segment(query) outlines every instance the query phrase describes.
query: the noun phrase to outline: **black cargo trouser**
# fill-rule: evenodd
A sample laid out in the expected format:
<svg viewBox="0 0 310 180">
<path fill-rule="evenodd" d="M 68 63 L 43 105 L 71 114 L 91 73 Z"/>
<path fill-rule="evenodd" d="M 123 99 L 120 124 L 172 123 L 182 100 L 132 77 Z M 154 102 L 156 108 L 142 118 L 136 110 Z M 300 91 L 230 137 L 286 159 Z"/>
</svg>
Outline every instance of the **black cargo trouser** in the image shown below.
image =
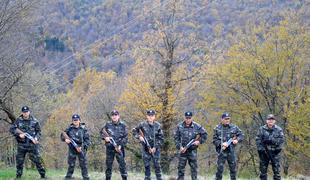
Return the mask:
<svg viewBox="0 0 310 180">
<path fill-rule="evenodd" d="M 86 152 L 80 153 L 76 152 L 76 151 L 69 148 L 68 157 L 68 168 L 66 176 L 66 179 L 71 179 L 74 172 L 75 165 L 76 159 L 76 157 L 78 157 L 82 175 L 83 176 L 83 180 L 87 180 L 89 179 L 87 165 L 87 159 Z"/>
<path fill-rule="evenodd" d="M 106 149 L 106 168 L 107 168 L 105 172 L 106 176 L 106 180 L 110 180 L 112 175 L 112 169 L 114 158 L 115 157 L 119 165 L 119 170 L 123 180 L 127 179 L 127 172 L 125 158 L 125 152 L 123 146 L 121 149 L 123 156 L 115 150 L 114 146 L 107 146 Z"/>
<path fill-rule="evenodd" d="M 179 155 L 178 170 L 178 180 L 184 180 L 184 174 L 187 161 L 188 161 L 191 171 L 191 179 L 193 180 L 197 180 L 197 171 L 198 167 L 197 162 L 197 151 L 196 149 L 194 150 L 188 150 L 184 153 L 182 153 Z"/>
<path fill-rule="evenodd" d="M 39 152 L 38 145 L 31 144 L 25 145 L 21 143 L 18 143 L 17 153 L 16 158 L 16 168 L 17 170 L 16 175 L 17 177 L 21 177 L 23 173 L 23 166 L 25 158 L 26 153 L 29 153 L 29 157 L 31 161 L 35 164 L 38 171 L 41 176 L 41 177 L 45 177 L 45 169 L 43 166 L 41 157 Z"/>
<path fill-rule="evenodd" d="M 260 165 L 260 179 L 263 180 L 267 180 L 267 174 L 269 162 L 271 162 L 272 168 L 274 174 L 273 179 L 275 180 L 279 180 L 281 179 L 280 174 L 280 154 L 279 152 L 275 153 L 271 152 L 269 154 L 265 151 L 259 151 Z"/>
<path fill-rule="evenodd" d="M 224 170 L 224 166 L 226 161 L 228 162 L 228 164 L 230 172 L 230 176 L 231 180 L 236 180 L 236 157 L 234 151 L 229 151 L 225 152 L 226 151 L 222 152 L 218 155 L 217 165 L 216 180 L 220 180 L 222 179 L 222 175 Z"/>
</svg>

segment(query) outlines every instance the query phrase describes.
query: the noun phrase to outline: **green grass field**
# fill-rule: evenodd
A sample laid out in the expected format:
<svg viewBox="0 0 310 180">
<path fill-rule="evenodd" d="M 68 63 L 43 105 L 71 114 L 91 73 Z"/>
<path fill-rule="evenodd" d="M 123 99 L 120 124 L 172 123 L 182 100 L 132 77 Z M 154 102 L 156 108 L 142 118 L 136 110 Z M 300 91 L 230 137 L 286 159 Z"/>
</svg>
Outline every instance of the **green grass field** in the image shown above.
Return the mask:
<svg viewBox="0 0 310 180">
<path fill-rule="evenodd" d="M 49 169 L 47 172 L 47 179 L 52 180 L 63 180 L 66 173 L 66 170 L 55 170 Z M 15 169 L 13 168 L 8 168 L 4 169 L 0 169 L 0 180 L 11 180 L 15 179 Z M 24 169 L 24 173 L 22 179 L 20 180 L 33 180 L 40 179 L 40 177 L 37 171 L 32 169 Z M 90 179 L 95 180 L 101 180 L 105 179 L 105 175 L 104 172 L 90 172 Z M 136 173 L 130 172 L 128 176 L 128 180 L 143 180 L 144 178 L 143 172 L 139 173 Z M 82 180 L 82 178 L 81 174 L 79 170 L 75 170 L 75 172 L 73 176 L 75 180 Z M 206 176 L 208 175 L 204 176 L 199 176 L 199 178 L 197 179 L 204 180 L 212 180 L 214 179 L 214 175 Z M 176 180 L 176 175 L 164 175 L 163 178 L 165 180 Z M 121 178 L 119 174 L 114 172 L 113 173 L 113 180 L 120 180 Z M 291 178 L 283 178 L 283 180 L 291 180 L 300 179 L 300 180 L 303 178 L 295 178 L 289 177 Z M 238 178 L 238 180 L 247 180 L 252 179 L 254 178 Z M 228 180 L 230 179 L 227 175 L 225 176 L 224 176 L 223 180 Z M 190 176 L 188 176 L 184 179 L 187 180 L 191 180 Z M 154 175 L 152 179 L 156 179 Z M 189 172 L 185 172 L 188 174 L 189 175 Z M 305 180 L 307 179 L 306 177 Z"/>
</svg>

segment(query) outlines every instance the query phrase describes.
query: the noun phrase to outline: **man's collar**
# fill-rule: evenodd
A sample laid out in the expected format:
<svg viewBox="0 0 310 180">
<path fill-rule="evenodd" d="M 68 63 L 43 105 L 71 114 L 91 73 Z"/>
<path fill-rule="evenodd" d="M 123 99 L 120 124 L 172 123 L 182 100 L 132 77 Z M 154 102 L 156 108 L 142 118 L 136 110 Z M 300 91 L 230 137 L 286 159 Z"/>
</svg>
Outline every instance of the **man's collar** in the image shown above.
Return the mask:
<svg viewBox="0 0 310 180">
<path fill-rule="evenodd" d="M 231 123 L 230 123 L 226 125 L 225 125 L 221 123 L 221 126 L 224 127 L 229 127 L 230 128 L 231 127 Z"/>
<path fill-rule="evenodd" d="M 184 122 L 186 121 L 183 121 L 183 126 L 186 127 L 193 127 L 194 125 L 193 124 L 193 120 L 190 125 L 188 125 Z"/>
<path fill-rule="evenodd" d="M 118 125 L 120 123 L 120 119 L 116 122 L 112 121 L 114 120 L 111 121 L 113 125 Z"/>
</svg>

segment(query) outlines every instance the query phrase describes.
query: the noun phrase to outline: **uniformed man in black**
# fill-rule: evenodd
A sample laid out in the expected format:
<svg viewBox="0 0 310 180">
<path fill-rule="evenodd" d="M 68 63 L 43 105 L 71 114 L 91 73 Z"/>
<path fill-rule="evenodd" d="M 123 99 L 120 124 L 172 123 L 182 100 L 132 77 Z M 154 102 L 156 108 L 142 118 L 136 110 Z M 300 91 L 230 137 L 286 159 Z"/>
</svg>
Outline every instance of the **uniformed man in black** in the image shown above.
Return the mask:
<svg viewBox="0 0 310 180">
<path fill-rule="evenodd" d="M 90 145 L 90 138 L 86 126 L 85 128 L 85 123 L 81 123 L 79 114 L 73 114 L 72 117 L 72 122 L 70 125 L 61 135 L 62 140 L 66 142 L 69 146 L 68 151 L 68 168 L 67 173 L 65 177 L 67 179 L 72 179 L 72 176 L 74 172 L 76 157 L 78 157 L 82 175 L 83 176 L 83 180 L 87 180 L 89 179 L 87 166 L 87 154 L 86 156 L 87 149 Z M 77 147 L 74 147 L 73 143 L 75 142 L 77 145 Z M 69 137 L 65 137 L 63 133 L 64 133 Z"/>
<path fill-rule="evenodd" d="M 10 131 L 15 137 L 18 143 L 16 159 L 16 168 L 17 170 L 16 175 L 16 179 L 20 178 L 22 176 L 23 172 L 23 166 L 26 153 L 29 153 L 30 160 L 35 163 L 35 164 L 42 179 L 45 178 L 45 169 L 43 166 L 41 157 L 39 151 L 39 147 L 38 147 L 41 134 L 41 130 L 39 122 L 31 115 L 30 114 L 30 110 L 28 106 L 24 106 L 23 108 L 22 106 L 22 113 L 16 120 L 12 126 L 11 125 Z"/>
<path fill-rule="evenodd" d="M 161 127 L 161 125 L 159 122 L 155 121 L 156 117 L 155 118 L 156 112 L 153 110 L 148 110 L 147 113 L 147 120 L 142 122 L 136 127 L 132 130 L 133 134 L 133 136 L 137 139 L 139 139 L 142 145 L 142 157 L 144 162 L 145 170 L 145 180 L 151 180 L 151 162 L 153 162 L 155 170 L 155 172 L 157 180 L 162 180 L 161 174 L 160 157 L 160 149 L 163 142 L 164 141 L 163 134 Z M 146 145 L 149 144 L 149 147 Z"/>
<path fill-rule="evenodd" d="M 273 114 L 269 114 L 266 119 L 266 123 L 265 125 L 260 127 L 257 134 L 256 139 L 256 143 L 260 160 L 260 179 L 263 180 L 267 180 L 267 173 L 269 162 L 271 162 L 272 168 L 274 174 L 273 178 L 275 179 L 273 180 L 279 180 L 281 179 L 280 172 L 280 153 L 283 147 L 284 141 L 284 134 L 282 128 L 276 125 L 276 119 L 274 115 Z"/>
<path fill-rule="evenodd" d="M 231 180 L 235 180 L 236 178 L 237 171 L 236 170 L 236 157 L 234 147 L 245 138 L 242 132 L 239 128 L 239 127 L 235 125 L 230 123 L 231 117 L 229 113 L 223 113 L 221 117 L 221 123 L 217 125 L 214 129 L 213 140 L 213 144 L 215 145 L 218 156 L 217 165 L 216 180 L 221 180 L 222 178 L 222 174 L 224 170 L 224 165 L 227 160 L 228 163 L 230 172 L 230 176 Z"/>
<path fill-rule="evenodd" d="M 106 180 L 111 180 L 112 174 L 112 169 L 114 158 L 115 157 L 119 165 L 119 168 L 122 179 L 125 180 L 127 179 L 127 174 L 125 158 L 125 147 L 128 141 L 128 132 L 126 124 L 122 121 L 120 120 L 120 116 L 118 111 L 114 109 L 111 113 L 112 122 L 107 122 L 101 130 L 100 133 L 102 138 L 106 143 L 106 170 L 105 172 L 106 176 Z M 114 140 L 116 147 L 114 147 L 113 143 L 113 139 Z"/>
<path fill-rule="evenodd" d="M 191 170 L 191 176 L 192 180 L 197 180 L 197 171 L 198 167 L 197 162 L 197 149 L 200 144 L 204 143 L 207 139 L 207 133 L 203 127 L 197 123 L 192 120 L 192 112 L 185 112 L 185 118 L 183 122 L 179 124 L 178 125 L 174 135 L 174 138 L 177 150 L 179 151 L 178 176 L 178 180 L 184 180 L 184 177 L 185 167 L 188 160 Z"/>
</svg>

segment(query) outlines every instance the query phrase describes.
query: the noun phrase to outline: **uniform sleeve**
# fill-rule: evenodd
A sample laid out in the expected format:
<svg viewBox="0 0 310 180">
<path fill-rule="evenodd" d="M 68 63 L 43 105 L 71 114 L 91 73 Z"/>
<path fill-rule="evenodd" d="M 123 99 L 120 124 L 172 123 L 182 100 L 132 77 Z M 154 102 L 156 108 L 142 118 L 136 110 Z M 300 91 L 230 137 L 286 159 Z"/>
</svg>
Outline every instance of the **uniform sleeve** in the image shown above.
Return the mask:
<svg viewBox="0 0 310 180">
<path fill-rule="evenodd" d="M 281 148 L 282 148 L 283 145 L 285 140 L 283 130 L 281 129 L 280 128 L 278 134 L 274 137 L 274 141 L 273 139 L 275 145 Z"/>
<path fill-rule="evenodd" d="M 134 138 L 139 139 L 139 129 L 141 129 L 141 122 L 137 127 L 133 128 L 132 131 Z"/>
<path fill-rule="evenodd" d="M 90 145 L 91 143 L 89 134 L 87 129 L 84 129 L 83 144 L 85 149 L 86 148 L 87 149 Z"/>
<path fill-rule="evenodd" d="M 37 122 L 35 126 L 35 136 L 34 139 L 35 137 L 38 141 L 41 137 L 41 127 L 39 122 Z"/>
<path fill-rule="evenodd" d="M 161 126 L 159 126 L 159 128 L 156 134 L 156 138 L 155 136 L 156 140 L 155 148 L 156 147 L 157 148 L 161 147 L 164 141 L 164 137 L 163 132 L 161 128 Z"/>
<path fill-rule="evenodd" d="M 181 146 L 181 136 L 179 128 L 179 126 L 177 126 L 176 131 L 174 133 L 174 138 L 175 144 L 177 149 L 179 150 Z"/>
<path fill-rule="evenodd" d="M 242 142 L 244 138 L 244 135 L 240 128 L 236 126 L 236 135 L 238 142 Z"/>
<path fill-rule="evenodd" d="M 20 134 L 16 133 L 16 129 L 19 127 L 17 125 L 19 120 L 17 119 L 11 126 L 9 132 L 10 130 L 10 133 L 16 137 Z"/>
<path fill-rule="evenodd" d="M 128 130 L 126 125 L 124 125 L 124 133 L 122 138 L 121 143 L 122 146 L 126 146 L 128 142 Z"/>
<path fill-rule="evenodd" d="M 70 127 L 69 127 L 65 129 L 64 132 L 69 135 Z"/>
<path fill-rule="evenodd" d="M 65 132 L 68 136 L 69 132 L 69 128 L 65 129 L 62 133 L 61 131 L 60 137 L 61 141 L 65 141 L 65 136 L 64 138 L 63 132 Z"/>
<path fill-rule="evenodd" d="M 200 140 L 200 144 L 202 144 L 206 142 L 208 135 L 205 129 L 201 126 L 199 128 Z"/>
<path fill-rule="evenodd" d="M 263 133 L 262 132 L 262 128 L 260 128 L 257 133 L 256 138 L 256 142 L 257 150 L 260 151 L 264 151 L 264 146 L 262 142 L 263 139 L 262 138 Z"/>
<path fill-rule="evenodd" d="M 104 134 L 104 129 L 106 132 L 106 128 L 107 124 L 103 125 L 105 126 L 100 130 L 100 135 L 103 140 L 105 138 L 109 136 L 105 133 Z"/>
<path fill-rule="evenodd" d="M 218 129 L 214 128 L 213 137 L 213 143 L 215 146 L 216 147 L 221 146 L 221 141 L 220 136 L 219 138 L 217 134 L 217 130 Z"/>
</svg>

